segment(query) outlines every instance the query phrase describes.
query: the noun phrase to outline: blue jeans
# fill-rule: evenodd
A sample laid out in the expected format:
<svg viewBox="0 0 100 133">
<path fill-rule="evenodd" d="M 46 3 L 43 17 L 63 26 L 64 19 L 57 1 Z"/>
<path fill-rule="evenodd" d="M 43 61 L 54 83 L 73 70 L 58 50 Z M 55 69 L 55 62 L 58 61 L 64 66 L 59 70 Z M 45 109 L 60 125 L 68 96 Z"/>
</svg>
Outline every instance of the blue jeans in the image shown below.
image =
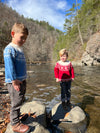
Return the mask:
<svg viewBox="0 0 100 133">
<path fill-rule="evenodd" d="M 71 80 L 67 82 L 62 82 L 60 83 L 61 89 L 61 101 L 64 102 L 66 101 L 64 100 L 70 101 L 71 95 L 71 88 L 70 90 L 71 86 Z"/>
</svg>

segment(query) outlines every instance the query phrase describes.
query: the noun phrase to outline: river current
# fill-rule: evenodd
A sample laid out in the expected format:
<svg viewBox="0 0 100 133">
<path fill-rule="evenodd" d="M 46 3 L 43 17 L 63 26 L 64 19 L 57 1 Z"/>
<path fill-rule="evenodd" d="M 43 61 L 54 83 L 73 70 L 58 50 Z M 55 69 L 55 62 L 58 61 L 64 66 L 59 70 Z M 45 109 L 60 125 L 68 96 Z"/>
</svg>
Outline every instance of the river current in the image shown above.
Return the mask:
<svg viewBox="0 0 100 133">
<path fill-rule="evenodd" d="M 80 67 L 78 66 L 74 66 L 75 78 L 76 79 L 72 82 L 71 91 L 71 103 L 78 105 L 81 105 L 82 109 L 88 114 L 88 120 L 87 129 L 86 133 L 99 133 L 100 131 L 100 117 L 99 119 L 100 111 L 100 66 L 84 66 Z M 27 87 L 26 96 L 28 99 L 28 101 L 34 101 L 32 100 L 41 101 L 47 107 L 52 108 L 56 103 L 60 102 L 60 84 L 55 82 L 54 71 L 54 65 L 50 64 L 43 65 L 43 64 L 41 65 L 27 65 L 27 70 L 29 71 L 33 71 L 33 73 L 28 73 L 27 83 Z"/>
</svg>

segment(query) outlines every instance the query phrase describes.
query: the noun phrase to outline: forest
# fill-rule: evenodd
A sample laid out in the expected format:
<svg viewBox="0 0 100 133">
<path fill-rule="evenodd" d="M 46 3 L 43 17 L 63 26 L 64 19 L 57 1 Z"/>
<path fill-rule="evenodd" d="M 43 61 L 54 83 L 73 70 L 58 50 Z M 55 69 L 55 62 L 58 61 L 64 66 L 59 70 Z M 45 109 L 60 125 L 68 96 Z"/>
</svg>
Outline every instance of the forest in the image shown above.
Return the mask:
<svg viewBox="0 0 100 133">
<path fill-rule="evenodd" d="M 64 27 L 65 31 L 64 35 L 61 35 L 58 40 L 54 48 L 54 55 L 55 59 L 57 57 L 58 59 L 58 51 L 63 48 L 65 47 L 69 52 L 69 56 L 70 60 L 80 60 L 83 54 L 86 49 L 87 45 L 87 42 L 92 35 L 100 30 L 100 0 L 82 0 L 83 4 L 81 5 L 80 6 L 77 0 L 76 0 L 71 9 L 67 10 L 66 11 L 66 17 Z"/>
<path fill-rule="evenodd" d="M 22 16 L 18 14 L 15 10 L 13 10 L 7 6 L 7 5 L 0 2 L 0 19 L 1 17 L 0 21 L 0 62 L 3 63 L 3 50 L 6 45 L 11 41 L 11 37 L 10 32 L 12 26 L 14 22 L 21 22 L 25 24 L 28 28 L 30 33 L 26 43 L 25 42 L 24 48 L 25 54 L 27 61 L 27 63 L 32 63 L 42 61 L 42 62 L 53 61 L 58 60 L 59 56 L 58 55 L 59 50 L 63 48 L 67 49 L 69 53 L 69 59 L 73 61 L 81 60 L 83 54 L 86 49 L 88 40 L 92 35 L 100 30 L 100 0 L 82 0 L 82 5 L 79 4 L 77 0 L 75 0 L 72 6 L 69 10 L 66 10 L 66 17 L 64 27 L 65 31 L 64 33 L 57 29 L 48 24 L 50 23 L 43 21 L 34 20 L 31 18 L 25 18 L 22 14 Z M 29 51 L 31 52 L 26 52 Z"/>
</svg>

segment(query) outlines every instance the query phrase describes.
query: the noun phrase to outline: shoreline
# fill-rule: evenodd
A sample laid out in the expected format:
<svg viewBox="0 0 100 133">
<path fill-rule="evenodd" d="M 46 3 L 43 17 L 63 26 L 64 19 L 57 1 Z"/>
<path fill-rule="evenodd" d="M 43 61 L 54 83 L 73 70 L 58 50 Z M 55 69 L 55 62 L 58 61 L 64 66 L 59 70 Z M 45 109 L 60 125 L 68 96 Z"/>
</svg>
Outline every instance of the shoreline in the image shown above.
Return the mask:
<svg viewBox="0 0 100 133">
<path fill-rule="evenodd" d="M 81 61 L 82 60 L 79 60 L 75 61 L 71 61 L 72 65 L 75 66 L 100 66 L 100 63 L 91 64 L 87 64 Z M 39 65 L 50 64 L 55 65 L 56 60 L 55 62 L 51 61 L 34 61 L 32 62 L 27 62 L 27 65 Z M 4 64 L 0 63 L 0 72 L 3 72 L 4 74 Z"/>
<path fill-rule="evenodd" d="M 1 70 L 0 73 L 0 132 L 4 133 L 7 127 L 7 125 L 10 121 L 9 117 L 10 111 L 10 100 L 8 92 L 6 86 L 4 84 L 5 80 L 4 82 L 5 76 L 4 78 L 4 73 L 1 73 Z"/>
</svg>

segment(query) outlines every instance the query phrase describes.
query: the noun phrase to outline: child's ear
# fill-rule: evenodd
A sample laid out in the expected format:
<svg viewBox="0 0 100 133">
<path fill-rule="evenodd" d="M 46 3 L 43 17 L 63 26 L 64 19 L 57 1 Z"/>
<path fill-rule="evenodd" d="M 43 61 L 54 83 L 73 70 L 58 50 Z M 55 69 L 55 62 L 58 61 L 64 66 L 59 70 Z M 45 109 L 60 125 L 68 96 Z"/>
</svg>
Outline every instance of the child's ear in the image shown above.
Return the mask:
<svg viewBox="0 0 100 133">
<path fill-rule="evenodd" d="M 15 32 L 12 31 L 11 34 L 12 37 L 14 37 Z"/>
</svg>

